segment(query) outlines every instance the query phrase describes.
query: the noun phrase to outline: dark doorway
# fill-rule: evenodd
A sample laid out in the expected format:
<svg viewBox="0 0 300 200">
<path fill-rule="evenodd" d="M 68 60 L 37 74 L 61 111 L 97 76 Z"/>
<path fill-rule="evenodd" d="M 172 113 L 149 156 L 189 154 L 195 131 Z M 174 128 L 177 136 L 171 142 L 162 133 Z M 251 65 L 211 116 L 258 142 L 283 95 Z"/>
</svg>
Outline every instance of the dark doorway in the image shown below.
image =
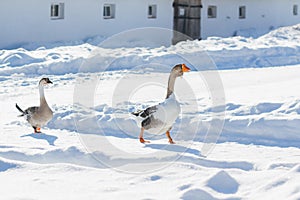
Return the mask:
<svg viewBox="0 0 300 200">
<path fill-rule="evenodd" d="M 200 39 L 201 37 L 200 33 L 201 13 L 202 3 L 201 5 L 201 0 L 174 0 L 173 5 L 174 16 L 173 25 L 173 36 L 172 43 L 175 44 L 181 41 L 184 41 L 190 39 Z"/>
</svg>

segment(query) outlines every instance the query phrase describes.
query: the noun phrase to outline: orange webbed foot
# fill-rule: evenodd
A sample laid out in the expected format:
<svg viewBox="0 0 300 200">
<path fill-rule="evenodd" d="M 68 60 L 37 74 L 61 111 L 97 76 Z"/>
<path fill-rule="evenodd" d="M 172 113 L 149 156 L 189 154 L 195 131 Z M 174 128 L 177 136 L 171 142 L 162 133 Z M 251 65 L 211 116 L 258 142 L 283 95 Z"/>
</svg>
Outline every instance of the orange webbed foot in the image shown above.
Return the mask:
<svg viewBox="0 0 300 200">
<path fill-rule="evenodd" d="M 169 143 L 172 144 L 177 144 L 171 139 L 169 139 Z"/>
<path fill-rule="evenodd" d="M 172 139 L 170 135 L 170 132 L 168 131 L 167 130 L 166 134 L 169 140 L 170 145 L 171 144 L 175 144 L 175 143 Z"/>
<path fill-rule="evenodd" d="M 34 129 L 34 133 L 41 133 L 41 128 L 38 127 Z"/>
<path fill-rule="evenodd" d="M 141 143 L 150 143 L 150 141 L 147 141 L 143 139 L 145 138 L 141 138 L 139 139 Z"/>
</svg>

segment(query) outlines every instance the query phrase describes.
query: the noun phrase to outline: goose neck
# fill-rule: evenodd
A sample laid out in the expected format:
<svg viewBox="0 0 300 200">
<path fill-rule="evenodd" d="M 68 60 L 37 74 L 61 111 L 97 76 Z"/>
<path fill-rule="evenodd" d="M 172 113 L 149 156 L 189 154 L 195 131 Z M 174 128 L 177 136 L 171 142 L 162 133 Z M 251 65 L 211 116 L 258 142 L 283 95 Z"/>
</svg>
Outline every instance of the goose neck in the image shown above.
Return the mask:
<svg viewBox="0 0 300 200">
<path fill-rule="evenodd" d="M 169 78 L 168 83 L 167 94 L 166 99 L 170 97 L 170 95 L 172 95 L 174 91 L 175 81 L 177 77 L 174 73 L 171 72 Z"/>
<path fill-rule="evenodd" d="M 39 86 L 40 101 L 40 105 L 47 104 L 45 97 L 44 91 L 44 87 L 40 85 Z"/>
</svg>

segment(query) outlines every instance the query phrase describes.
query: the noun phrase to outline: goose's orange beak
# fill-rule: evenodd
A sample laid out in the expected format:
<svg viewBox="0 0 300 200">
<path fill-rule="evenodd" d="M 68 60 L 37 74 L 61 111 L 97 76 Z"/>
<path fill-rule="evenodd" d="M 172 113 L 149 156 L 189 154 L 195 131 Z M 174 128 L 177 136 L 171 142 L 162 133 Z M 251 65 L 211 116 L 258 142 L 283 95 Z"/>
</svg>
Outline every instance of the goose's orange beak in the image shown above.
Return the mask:
<svg viewBox="0 0 300 200">
<path fill-rule="evenodd" d="M 190 71 L 190 67 L 189 69 L 185 64 L 182 64 L 182 71 L 185 72 L 189 72 Z"/>
</svg>

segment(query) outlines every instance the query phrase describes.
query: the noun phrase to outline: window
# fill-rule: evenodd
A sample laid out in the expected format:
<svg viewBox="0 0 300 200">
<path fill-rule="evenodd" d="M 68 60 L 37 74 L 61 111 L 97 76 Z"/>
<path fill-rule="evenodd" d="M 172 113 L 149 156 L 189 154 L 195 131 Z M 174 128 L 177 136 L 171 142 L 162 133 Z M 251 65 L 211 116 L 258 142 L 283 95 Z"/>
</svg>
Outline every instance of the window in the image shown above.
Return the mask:
<svg viewBox="0 0 300 200">
<path fill-rule="evenodd" d="M 148 18 L 156 18 L 157 16 L 157 5 L 149 5 L 148 8 Z"/>
<path fill-rule="evenodd" d="M 51 5 L 51 9 L 50 13 L 51 19 L 63 19 L 64 17 L 64 3 L 52 3 Z"/>
<path fill-rule="evenodd" d="M 239 9 L 239 19 L 245 19 L 246 17 L 246 6 L 240 6 Z"/>
<path fill-rule="evenodd" d="M 216 18 L 217 16 L 217 7 L 215 6 L 208 6 L 207 14 L 208 18 Z"/>
<path fill-rule="evenodd" d="M 298 15 L 298 5 L 293 5 L 293 15 L 296 15 L 294 16 Z"/>
<path fill-rule="evenodd" d="M 106 19 L 110 19 L 115 18 L 115 5 L 113 4 L 105 4 L 103 8 L 103 18 Z"/>
<path fill-rule="evenodd" d="M 185 16 L 185 9 L 183 8 L 179 8 L 179 16 Z"/>
</svg>

